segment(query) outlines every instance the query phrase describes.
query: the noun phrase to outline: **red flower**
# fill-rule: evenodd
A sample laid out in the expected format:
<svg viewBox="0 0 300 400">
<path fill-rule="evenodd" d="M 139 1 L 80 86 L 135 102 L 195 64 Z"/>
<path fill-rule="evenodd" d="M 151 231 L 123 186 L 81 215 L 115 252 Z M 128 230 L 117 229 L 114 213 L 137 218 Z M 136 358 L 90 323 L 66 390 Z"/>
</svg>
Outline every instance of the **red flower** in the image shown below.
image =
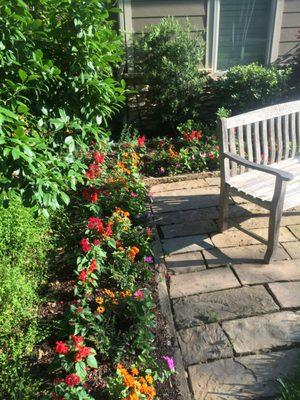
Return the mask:
<svg viewBox="0 0 300 400">
<path fill-rule="evenodd" d="M 97 271 L 97 261 L 94 259 L 93 259 L 88 269 L 89 272 L 91 273 L 95 271 L 96 269 Z"/>
<path fill-rule="evenodd" d="M 92 163 L 91 165 L 90 163 L 88 170 L 85 174 L 88 179 L 91 180 L 95 179 L 99 177 L 100 173 L 101 172 L 98 164 L 96 163 Z"/>
<path fill-rule="evenodd" d="M 213 153 L 209 153 L 208 156 L 211 160 L 214 160 L 215 159 L 215 155 Z"/>
<path fill-rule="evenodd" d="M 74 361 L 77 362 L 78 362 L 87 357 L 90 353 L 90 348 L 88 347 L 79 347 L 78 350 L 77 355 L 76 353 Z"/>
<path fill-rule="evenodd" d="M 108 237 L 110 237 L 113 233 L 112 229 L 111 224 L 109 224 L 106 226 L 105 235 Z"/>
<path fill-rule="evenodd" d="M 99 189 L 93 188 L 94 187 L 89 187 L 83 190 L 83 195 L 84 199 L 93 203 L 96 203 L 98 201 L 99 193 L 100 193 Z"/>
<path fill-rule="evenodd" d="M 82 251 L 85 252 L 89 252 L 91 250 L 91 246 L 88 238 L 83 238 L 80 242 L 81 248 L 82 246 Z"/>
<path fill-rule="evenodd" d="M 66 382 L 67 386 L 71 386 L 70 387 L 78 385 L 80 382 L 80 377 L 75 374 L 71 374 L 67 375 L 65 379 L 65 384 Z"/>
<path fill-rule="evenodd" d="M 99 151 L 94 151 L 93 155 L 93 159 L 94 159 L 96 163 L 100 164 L 104 162 L 105 158 L 105 155 L 100 153 Z"/>
<path fill-rule="evenodd" d="M 83 342 L 84 340 L 84 338 L 80 336 L 75 335 L 71 335 L 71 338 L 75 344 L 77 346 Z"/>
<path fill-rule="evenodd" d="M 100 245 L 101 241 L 98 239 L 94 239 L 93 244 L 96 246 Z"/>
<path fill-rule="evenodd" d="M 101 235 L 103 233 L 104 227 L 103 222 L 100 218 L 94 217 L 90 217 L 88 221 L 87 229 L 94 229 Z"/>
<path fill-rule="evenodd" d="M 145 146 L 146 138 L 144 135 L 142 136 L 140 136 L 137 140 L 138 146 L 141 147 Z"/>
<path fill-rule="evenodd" d="M 65 342 L 60 341 L 56 341 L 55 350 L 56 353 L 59 354 L 67 354 L 69 350 L 69 349 Z"/>
<path fill-rule="evenodd" d="M 78 277 L 78 279 L 84 283 L 85 283 L 87 279 L 88 273 L 87 269 L 83 269 L 80 273 Z"/>
</svg>

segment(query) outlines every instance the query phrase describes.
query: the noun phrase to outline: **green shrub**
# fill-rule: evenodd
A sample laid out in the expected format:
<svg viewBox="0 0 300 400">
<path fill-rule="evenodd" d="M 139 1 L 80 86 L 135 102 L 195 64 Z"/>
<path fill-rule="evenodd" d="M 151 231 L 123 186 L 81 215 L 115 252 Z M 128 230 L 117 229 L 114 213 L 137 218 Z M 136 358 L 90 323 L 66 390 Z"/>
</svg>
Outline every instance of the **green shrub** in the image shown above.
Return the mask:
<svg viewBox="0 0 300 400">
<path fill-rule="evenodd" d="M 240 65 L 230 68 L 225 75 L 216 80 L 211 80 L 207 87 L 207 92 L 210 93 L 209 100 L 203 99 L 203 109 L 207 108 L 208 113 L 205 118 L 210 117 L 211 121 L 215 121 L 217 110 L 222 107 L 232 112 L 232 114 L 236 114 L 249 111 L 253 109 L 262 107 L 276 103 L 287 95 L 288 91 L 288 81 L 291 71 L 289 68 L 280 69 L 273 66 L 267 68 L 255 63 L 247 65 Z"/>
<path fill-rule="evenodd" d="M 24 208 L 18 198 L 12 198 L 8 209 L 0 207 L 0 305 L 0 390 L 1 398 L 18 399 L 33 399 L 37 385 L 29 375 L 27 360 L 32 354 L 33 349 L 40 337 L 37 320 L 37 313 L 39 302 L 39 291 L 45 277 L 47 269 L 47 254 L 51 247 L 51 242 L 49 222 L 42 217 L 34 218 L 32 210 Z"/>
<path fill-rule="evenodd" d="M 203 91 L 204 84 L 206 81 L 206 73 L 200 71 L 200 66 L 204 59 L 205 49 L 204 41 L 198 36 L 193 36 L 190 31 L 190 27 L 188 21 L 183 28 L 175 18 L 163 18 L 159 25 L 155 26 L 150 26 L 146 33 L 137 38 L 134 44 L 134 58 L 136 71 L 141 73 L 144 83 L 149 85 L 149 93 L 148 100 L 149 106 L 153 108 L 154 117 L 157 121 L 157 129 L 168 128 L 174 129 L 181 123 L 187 120 L 196 118 L 198 114 L 198 97 Z"/>
</svg>

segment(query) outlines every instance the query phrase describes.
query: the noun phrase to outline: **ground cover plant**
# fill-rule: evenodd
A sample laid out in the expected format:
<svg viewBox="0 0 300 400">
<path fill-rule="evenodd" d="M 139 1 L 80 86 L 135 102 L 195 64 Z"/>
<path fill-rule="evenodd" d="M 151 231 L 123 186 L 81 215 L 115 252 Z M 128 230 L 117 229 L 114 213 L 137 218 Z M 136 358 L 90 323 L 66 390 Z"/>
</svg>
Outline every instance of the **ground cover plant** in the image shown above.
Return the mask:
<svg viewBox="0 0 300 400">
<path fill-rule="evenodd" d="M 38 319 L 38 309 L 41 303 L 40 290 L 45 282 L 50 259 L 49 252 L 54 246 L 54 241 L 51 234 L 50 221 L 42 217 L 36 218 L 32 210 L 24 207 L 19 197 L 13 196 L 8 208 L 0 207 L 0 304 L 0 388 L 1 398 L 17 399 L 22 398 L 32 398 L 39 389 L 41 382 L 30 374 L 30 361 L 34 348 L 43 337 L 43 333 L 40 329 Z"/>
</svg>

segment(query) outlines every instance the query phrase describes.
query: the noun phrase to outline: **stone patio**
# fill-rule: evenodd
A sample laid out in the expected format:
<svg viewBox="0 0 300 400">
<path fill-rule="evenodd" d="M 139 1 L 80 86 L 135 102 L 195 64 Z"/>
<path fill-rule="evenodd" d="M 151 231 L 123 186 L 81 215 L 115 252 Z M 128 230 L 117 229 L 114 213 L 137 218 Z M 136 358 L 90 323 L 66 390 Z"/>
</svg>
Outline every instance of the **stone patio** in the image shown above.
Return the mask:
<svg viewBox="0 0 300 400">
<path fill-rule="evenodd" d="M 277 387 L 276 379 L 292 373 L 300 352 L 300 208 L 291 210 L 284 215 L 279 239 L 280 243 L 274 262 L 268 265 L 261 264 L 266 248 L 258 239 L 257 235 L 266 239 L 268 230 L 268 215 L 266 210 L 239 198 L 233 198 L 230 205 L 230 228 L 222 234 L 217 232 L 219 179 L 215 177 L 203 178 L 155 185 L 151 189 L 153 196 L 152 208 L 159 238 L 160 271 L 165 271 L 167 280 L 161 284 L 166 286 L 165 311 L 176 336 L 175 351 L 183 399 L 250 399 L 275 398 Z"/>
</svg>

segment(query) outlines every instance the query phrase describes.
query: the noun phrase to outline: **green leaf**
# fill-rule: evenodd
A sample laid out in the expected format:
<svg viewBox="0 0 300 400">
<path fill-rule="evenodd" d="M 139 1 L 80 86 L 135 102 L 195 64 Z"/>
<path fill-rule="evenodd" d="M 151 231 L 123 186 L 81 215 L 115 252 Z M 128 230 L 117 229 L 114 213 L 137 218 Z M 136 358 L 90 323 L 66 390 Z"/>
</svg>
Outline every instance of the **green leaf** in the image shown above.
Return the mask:
<svg viewBox="0 0 300 400">
<path fill-rule="evenodd" d="M 22 82 L 25 82 L 27 78 L 27 74 L 23 69 L 19 69 L 18 73 L 20 78 Z"/>
<path fill-rule="evenodd" d="M 25 104 L 20 104 L 17 109 L 18 112 L 24 114 L 28 113 L 29 109 Z"/>
<path fill-rule="evenodd" d="M 70 200 L 70 198 L 66 193 L 62 192 L 61 191 L 60 195 L 62 199 L 66 205 L 69 204 Z"/>
<path fill-rule="evenodd" d="M 75 148 L 75 142 L 73 137 L 72 136 L 68 136 L 67 138 L 66 136 L 65 142 L 69 147 L 69 152 L 72 153 L 74 152 Z"/>
<path fill-rule="evenodd" d="M 82 379 L 80 380 L 84 380 L 86 377 L 86 367 L 84 362 L 79 362 L 75 363 L 75 368 L 76 374 Z"/>
<path fill-rule="evenodd" d="M 16 160 L 20 158 L 20 156 L 21 152 L 20 152 L 19 148 L 13 148 L 12 151 L 12 155 L 14 160 Z"/>
<path fill-rule="evenodd" d="M 89 367 L 93 368 L 97 368 L 98 366 L 96 358 L 92 355 L 89 355 L 87 358 L 87 363 Z"/>
</svg>

